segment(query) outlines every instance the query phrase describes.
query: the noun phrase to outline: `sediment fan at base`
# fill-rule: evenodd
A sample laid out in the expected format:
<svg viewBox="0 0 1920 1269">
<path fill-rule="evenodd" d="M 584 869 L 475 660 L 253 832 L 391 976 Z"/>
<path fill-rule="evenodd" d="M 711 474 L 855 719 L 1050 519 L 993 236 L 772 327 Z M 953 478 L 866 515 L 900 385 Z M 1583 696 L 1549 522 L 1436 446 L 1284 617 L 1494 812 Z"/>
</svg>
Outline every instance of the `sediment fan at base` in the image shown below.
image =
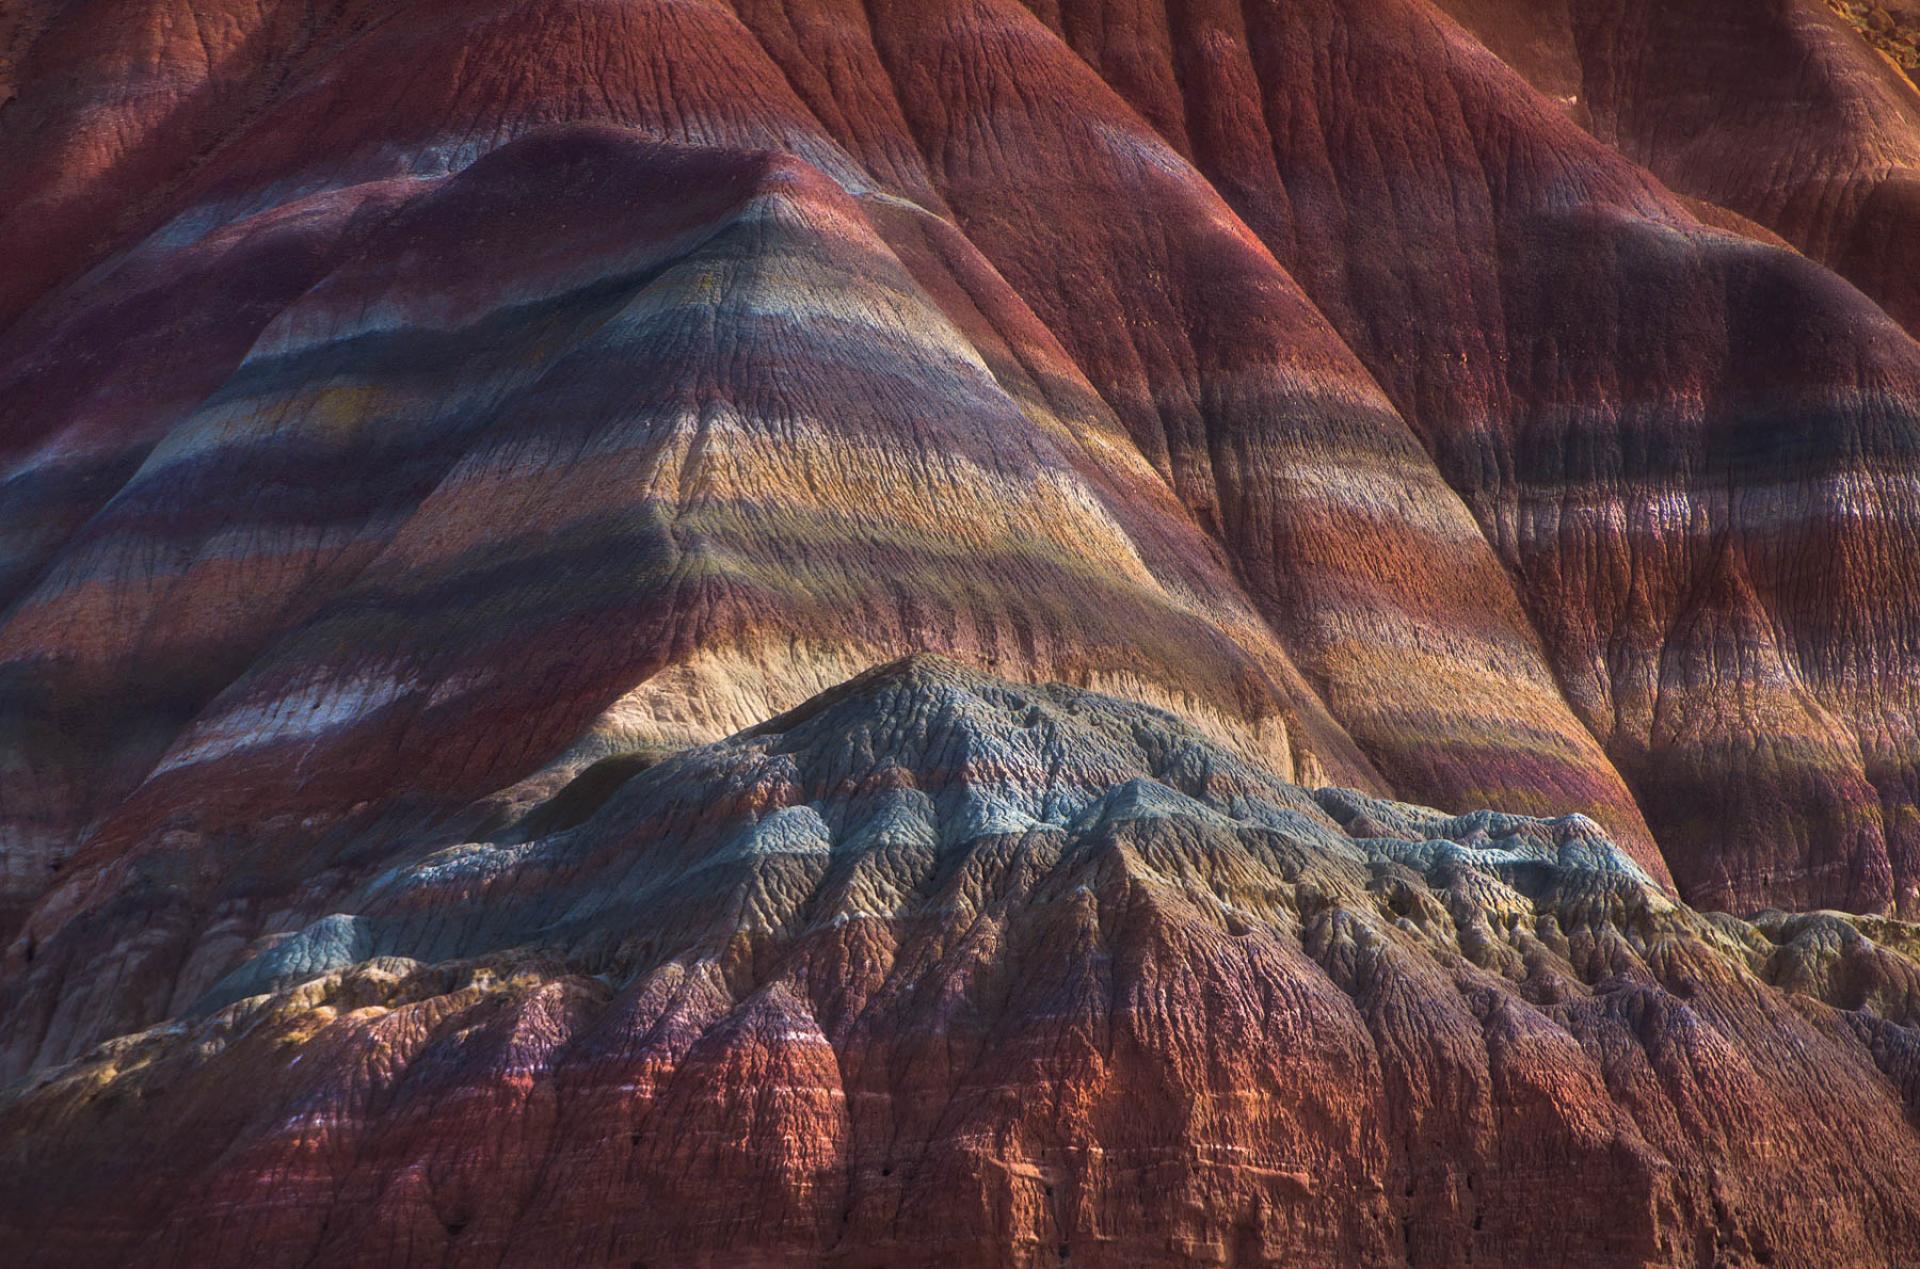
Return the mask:
<svg viewBox="0 0 1920 1269">
<path fill-rule="evenodd" d="M 1739 921 L 1678 905 L 1588 819 L 1444 813 L 1281 782 L 1163 713 L 1073 689 L 1013 686 L 923 657 L 878 669 L 729 741 L 597 771 L 467 843 L 423 842 L 330 912 L 289 910 L 243 964 L 165 1021 L 14 1087 L 0 1109 L 0 1242 L 36 1263 L 1190 1263 L 1875 1263 L 1920 1240 L 1916 964 L 1912 926 L 1828 913 Z"/>
</svg>

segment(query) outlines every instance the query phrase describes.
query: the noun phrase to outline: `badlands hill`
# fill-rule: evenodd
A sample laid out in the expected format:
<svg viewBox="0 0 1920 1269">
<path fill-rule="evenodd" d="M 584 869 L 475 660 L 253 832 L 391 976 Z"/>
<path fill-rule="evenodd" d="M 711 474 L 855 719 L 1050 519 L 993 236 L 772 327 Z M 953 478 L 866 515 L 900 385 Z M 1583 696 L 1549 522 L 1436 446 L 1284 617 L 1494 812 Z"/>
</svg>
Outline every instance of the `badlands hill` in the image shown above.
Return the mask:
<svg viewBox="0 0 1920 1269">
<path fill-rule="evenodd" d="M 47 1263 L 575 1264 L 1866 1263 L 1920 1243 L 1912 1115 L 1920 1106 L 1920 938 L 1911 927 L 1826 914 L 1742 921 L 1681 907 L 1586 817 L 1450 816 L 1338 789 L 1302 790 L 1230 755 L 1166 714 L 1072 689 L 1016 687 L 925 658 L 882 668 L 727 741 L 577 780 L 552 799 L 475 808 L 485 820 L 385 857 L 378 872 L 302 911 L 336 910 L 273 938 L 236 969 L 179 982 L 171 1018 L 29 1080 L 0 1112 L 12 1188 L 0 1218 L 8 1243 Z M 160 1167 L 128 1142 L 166 1143 Z"/>
<path fill-rule="evenodd" d="M 1920 97 L 1884 48 L 1904 27 L 1806 0 L 19 0 L 0 14 L 0 1082 L 0 1232 L 51 1260 L 523 1261 L 543 1249 L 628 1261 L 1109 1257 L 1860 1262 L 1914 1247 L 1909 931 L 1920 894 Z M 1011 807 L 864 838 L 866 783 L 958 789 L 976 752 Z M 877 664 L 939 653 L 836 698 L 785 771 L 764 724 Z M 1024 750 L 975 716 L 1010 698 L 1105 721 L 1054 726 Z M 1170 745 L 1235 782 L 1231 796 L 1160 764 Z"/>
</svg>

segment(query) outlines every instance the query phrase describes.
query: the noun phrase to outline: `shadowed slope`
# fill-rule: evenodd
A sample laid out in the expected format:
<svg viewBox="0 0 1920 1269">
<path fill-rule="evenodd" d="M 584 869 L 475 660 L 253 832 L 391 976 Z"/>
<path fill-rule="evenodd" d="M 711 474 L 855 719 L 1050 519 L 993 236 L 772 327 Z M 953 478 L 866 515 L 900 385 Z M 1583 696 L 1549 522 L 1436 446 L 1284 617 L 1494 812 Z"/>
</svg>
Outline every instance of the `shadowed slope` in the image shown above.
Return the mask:
<svg viewBox="0 0 1920 1269">
<path fill-rule="evenodd" d="M 0 1234 L 39 1262 L 324 1260 L 333 1263 L 921 1261 L 1000 1263 L 1382 1262 L 1867 1261 L 1920 1235 L 1908 1174 L 1916 966 L 1896 949 L 1911 931 L 1827 915 L 1747 924 L 1675 906 L 1585 818 L 1461 817 L 1277 781 L 1164 714 L 1070 689 L 1015 687 L 925 657 L 872 672 L 772 722 L 633 774 L 573 828 L 534 833 L 542 812 L 513 816 L 482 838 L 421 841 L 360 886 L 277 905 L 265 928 L 238 915 L 244 964 L 184 990 L 170 1020 L 39 1077 L 0 1102 Z M 126 1132 L 172 1143 L 162 1158 L 127 1158 Z M 1542 1194 L 1570 1196 L 1543 1222 Z"/>
</svg>

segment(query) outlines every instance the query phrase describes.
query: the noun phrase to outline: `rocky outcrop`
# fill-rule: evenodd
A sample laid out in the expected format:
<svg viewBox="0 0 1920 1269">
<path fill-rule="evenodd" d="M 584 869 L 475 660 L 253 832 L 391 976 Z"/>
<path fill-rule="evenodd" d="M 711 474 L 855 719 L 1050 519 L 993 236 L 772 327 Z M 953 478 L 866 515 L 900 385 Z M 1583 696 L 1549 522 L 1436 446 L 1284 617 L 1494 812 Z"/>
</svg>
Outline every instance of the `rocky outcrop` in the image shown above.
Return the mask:
<svg viewBox="0 0 1920 1269">
<path fill-rule="evenodd" d="M 926 657 L 879 669 L 735 738 L 576 784 L 541 802 L 496 802 L 486 832 L 427 837 L 351 886 L 268 897 L 230 881 L 221 935 L 240 956 L 194 957 L 165 1020 L 19 1085 L 0 1107 L 0 1236 L 35 1263 L 1060 1263 L 1879 1263 L 1920 1236 L 1920 1202 L 1911 1189 L 1916 934 L 1898 923 L 1820 914 L 1743 922 L 1678 906 L 1588 819 L 1444 813 L 1280 781 L 1163 713 L 1073 689 L 1013 686 Z"/>
</svg>

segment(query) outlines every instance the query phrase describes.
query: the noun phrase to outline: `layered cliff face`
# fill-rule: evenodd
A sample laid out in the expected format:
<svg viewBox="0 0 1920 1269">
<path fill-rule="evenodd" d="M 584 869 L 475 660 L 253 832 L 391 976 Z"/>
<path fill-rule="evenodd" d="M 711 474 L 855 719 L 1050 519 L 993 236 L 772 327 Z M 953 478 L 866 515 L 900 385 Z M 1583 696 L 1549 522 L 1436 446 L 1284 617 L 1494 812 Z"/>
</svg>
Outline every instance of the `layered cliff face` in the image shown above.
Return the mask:
<svg viewBox="0 0 1920 1269">
<path fill-rule="evenodd" d="M 271 899 L 275 914 L 228 973 L 204 963 L 169 1020 L 27 1082 L 0 1107 L 1 1234 L 34 1263 L 997 1263 L 1871 1263 L 1920 1238 L 1920 1199 L 1910 1186 L 1920 972 L 1913 928 L 1828 914 L 1745 923 L 1680 907 L 1585 817 L 1459 816 L 1281 781 L 1158 711 L 1073 689 L 1018 687 L 924 657 L 873 672 L 727 742 L 588 772 L 552 798 L 490 802 L 484 829 L 425 836 L 356 885 Z M 167 1145 L 160 1160 L 124 1147 L 134 1139 Z"/>
<path fill-rule="evenodd" d="M 1910 1243 L 1906 925 L 1920 910 L 1920 94 L 1823 2 L 919 0 L 29 0 L 0 22 L 0 1067 L 12 1171 L 4 1219 L 46 1256 L 83 1261 L 213 1246 L 371 1259 L 520 1258 L 541 1238 L 594 1258 L 913 1257 L 922 1222 L 970 1230 L 968 1254 L 1361 1258 L 1850 1258 Z M 193 1143 L 151 1183 L 117 1173 L 110 1146 L 136 1130 Z M 649 765 L 757 724 L 880 662 L 943 653 L 729 743 Z M 1527 1217 L 1523 1188 L 1547 1176 L 1595 1196 L 1562 1223 Z M 122 1224 L 86 1222 L 97 1178 L 136 1198 Z M 559 1233 L 626 1193 L 661 1210 Z M 1023 740 L 996 713 L 1017 698 L 1042 732 Z"/>
</svg>

